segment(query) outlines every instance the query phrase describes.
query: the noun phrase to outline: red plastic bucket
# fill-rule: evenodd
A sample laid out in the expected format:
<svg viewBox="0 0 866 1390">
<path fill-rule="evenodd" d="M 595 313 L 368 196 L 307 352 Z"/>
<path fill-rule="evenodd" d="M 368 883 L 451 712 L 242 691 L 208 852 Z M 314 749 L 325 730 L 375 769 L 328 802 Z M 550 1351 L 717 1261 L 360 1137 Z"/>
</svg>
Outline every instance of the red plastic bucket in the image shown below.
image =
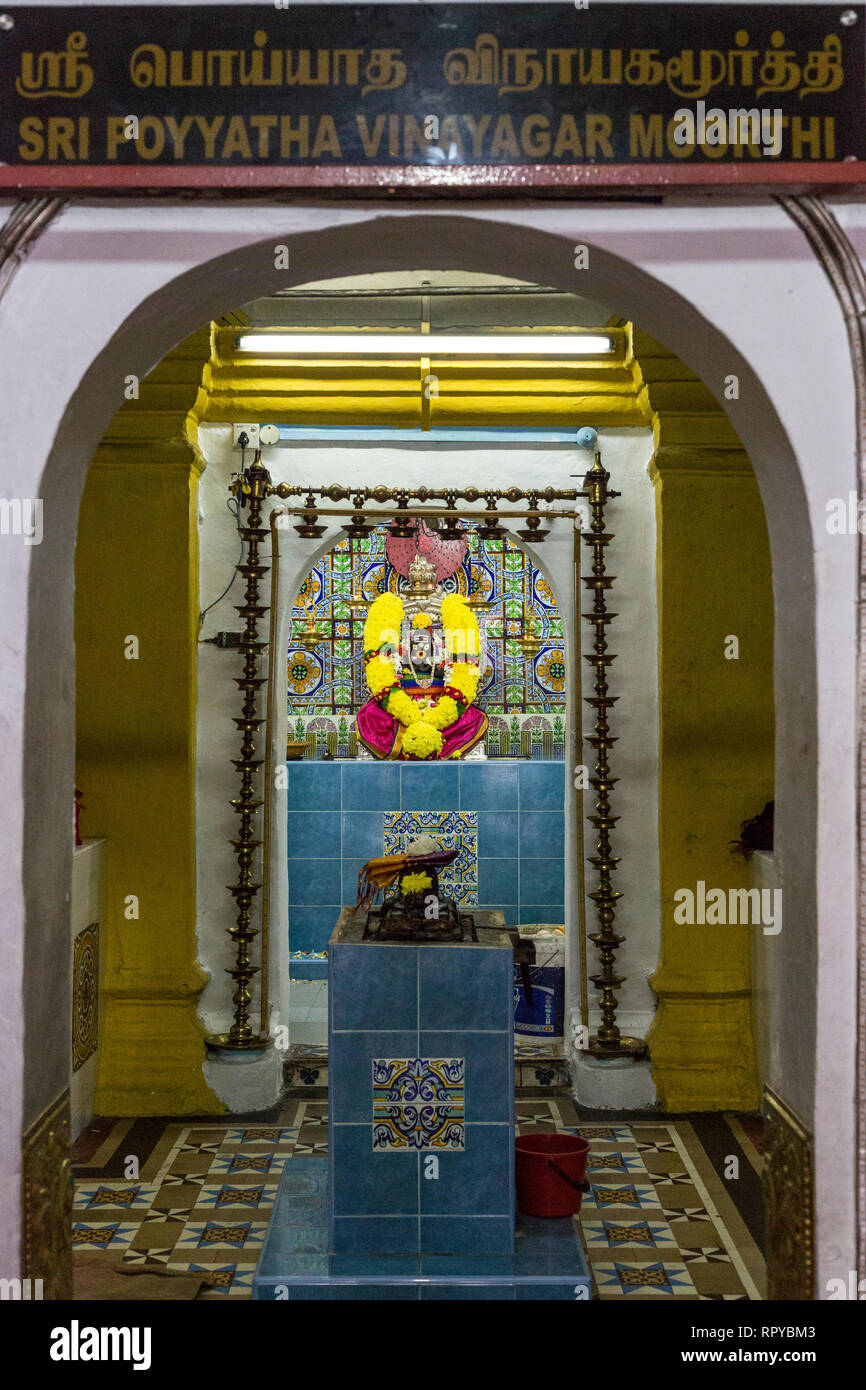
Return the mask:
<svg viewBox="0 0 866 1390">
<path fill-rule="evenodd" d="M 562 1217 L 572 1215 L 579 1211 L 583 1192 L 588 1190 L 589 1184 L 585 1182 L 585 1170 L 589 1146 L 587 1140 L 571 1135 L 543 1133 L 519 1138 L 515 1142 L 516 1164 L 515 1174 L 518 1211 L 526 1215 L 544 1217 Z"/>
</svg>

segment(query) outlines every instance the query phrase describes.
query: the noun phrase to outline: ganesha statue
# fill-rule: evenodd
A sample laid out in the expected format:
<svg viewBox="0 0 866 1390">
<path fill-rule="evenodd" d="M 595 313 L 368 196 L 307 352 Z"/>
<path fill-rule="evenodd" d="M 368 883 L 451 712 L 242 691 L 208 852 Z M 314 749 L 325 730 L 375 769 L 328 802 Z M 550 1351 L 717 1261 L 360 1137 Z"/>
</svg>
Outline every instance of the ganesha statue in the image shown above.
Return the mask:
<svg viewBox="0 0 866 1390">
<path fill-rule="evenodd" d="M 488 720 L 483 711 L 474 704 L 481 673 L 478 663 L 480 640 L 477 618 L 460 596 L 443 592 L 436 580 L 435 566 L 418 554 L 409 568 L 409 587 L 401 593 L 384 592 L 371 604 L 364 629 L 365 679 L 373 697 L 357 711 L 357 737 L 375 758 L 402 760 L 439 760 L 461 758 L 485 735 Z"/>
</svg>

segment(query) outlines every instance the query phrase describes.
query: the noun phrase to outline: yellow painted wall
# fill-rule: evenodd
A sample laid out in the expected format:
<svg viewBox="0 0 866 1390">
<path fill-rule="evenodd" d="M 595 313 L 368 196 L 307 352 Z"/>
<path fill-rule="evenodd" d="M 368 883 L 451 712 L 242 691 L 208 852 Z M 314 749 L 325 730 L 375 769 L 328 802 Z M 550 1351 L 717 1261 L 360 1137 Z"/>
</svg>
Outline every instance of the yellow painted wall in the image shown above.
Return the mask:
<svg viewBox="0 0 866 1390">
<path fill-rule="evenodd" d="M 752 925 L 678 925 L 674 920 L 675 892 L 703 880 L 707 888 L 749 888 L 747 861 L 729 851 L 743 821 L 759 813 L 774 794 L 773 609 L 769 541 L 758 485 L 748 459 L 723 413 L 700 383 L 682 380 L 683 365 L 645 336 L 636 343 L 651 403 L 665 402 L 655 421 L 654 481 L 656 492 L 658 551 L 660 754 L 659 817 L 662 923 L 659 967 L 650 981 L 660 1000 L 649 1041 L 660 1105 L 668 1111 L 758 1108 L 759 1082 L 751 1024 L 750 961 Z M 726 638 L 739 639 L 739 659 L 725 658 Z"/>
<path fill-rule="evenodd" d="M 196 367 L 190 372 L 188 356 L 180 351 L 172 369 L 168 358 L 154 374 L 154 392 L 143 383 L 141 399 L 119 412 L 89 471 L 81 507 L 76 558 L 77 783 L 83 794 L 82 834 L 107 838 L 106 920 L 104 934 L 105 1031 L 101 1041 L 95 1112 L 108 1116 L 218 1112 L 225 1109 L 202 1080 L 205 1050 L 196 1004 L 207 977 L 196 962 L 195 849 L 195 687 L 198 595 L 197 452 L 184 436 L 185 403 L 195 398 L 202 368 L 201 343 Z M 139 638 L 139 658 L 131 661 L 124 654 L 128 636 Z M 127 895 L 139 898 L 138 919 L 126 917 Z M 168 398 L 173 375 L 176 400 Z"/>
</svg>

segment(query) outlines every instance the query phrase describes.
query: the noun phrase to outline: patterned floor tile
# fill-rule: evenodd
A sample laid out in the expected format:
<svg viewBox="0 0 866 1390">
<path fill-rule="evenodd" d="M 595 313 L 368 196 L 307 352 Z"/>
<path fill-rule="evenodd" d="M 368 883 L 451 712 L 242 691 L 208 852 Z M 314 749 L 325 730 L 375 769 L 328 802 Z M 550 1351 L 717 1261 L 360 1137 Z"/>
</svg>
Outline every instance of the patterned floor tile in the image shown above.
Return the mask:
<svg viewBox="0 0 866 1390">
<path fill-rule="evenodd" d="M 74 1209 L 76 1213 L 105 1214 L 113 1216 L 119 1213 L 136 1213 L 149 1211 L 154 1196 L 159 1190 L 157 1185 L 114 1181 L 102 1182 L 88 1180 L 75 1184 Z"/>
<path fill-rule="evenodd" d="M 581 1208 L 591 1210 L 618 1207 L 637 1209 L 658 1209 L 658 1200 L 654 1189 L 651 1185 L 625 1183 L 620 1185 L 591 1183 L 590 1191 L 584 1195 Z"/>
<path fill-rule="evenodd" d="M 200 1273 L 208 1276 L 210 1287 L 200 1295 L 203 1300 L 217 1297 L 238 1296 L 250 1299 L 252 1292 L 252 1283 L 256 1264 L 204 1264 L 171 1262 L 167 1267 L 173 1271 L 188 1273 Z"/>
<path fill-rule="evenodd" d="M 671 1141 L 666 1141 L 658 1140 L 650 1141 L 638 1133 L 635 1137 L 635 1141 L 639 1150 L 651 1153 L 668 1153 L 676 1155 L 678 1154 L 677 1146 Z"/>
<path fill-rule="evenodd" d="M 595 1174 L 603 1174 L 607 1177 L 616 1174 L 622 1174 L 627 1176 L 634 1173 L 640 1173 L 643 1178 L 648 1176 L 640 1155 L 626 1153 L 620 1150 L 601 1152 L 592 1147 L 588 1160 L 586 1170 L 588 1176 Z"/>
<path fill-rule="evenodd" d="M 599 1249 L 608 1250 L 621 1247 L 638 1247 L 650 1249 L 678 1249 L 677 1241 L 667 1223 L 652 1220 L 636 1221 L 627 1220 L 620 1221 L 607 1220 L 599 1221 L 585 1220 L 582 1228 L 588 1249 L 593 1250 Z"/>
<path fill-rule="evenodd" d="M 209 1208 L 220 1210 L 226 1208 L 262 1209 L 273 1205 L 278 1189 L 278 1183 L 245 1186 L 235 1185 L 203 1185 L 196 1205 L 198 1209 Z"/>
<path fill-rule="evenodd" d="M 248 1148 L 261 1145 L 277 1152 L 291 1149 L 297 1137 L 297 1128 L 273 1127 L 250 1127 L 248 1128 L 231 1128 L 227 1130 L 223 1141 L 219 1146 L 221 1150 L 237 1147 Z"/>
<path fill-rule="evenodd" d="M 185 1185 L 181 1187 L 163 1186 L 154 1197 L 149 1212 L 140 1219 L 155 1220 L 169 1218 L 175 1219 L 188 1218 L 198 1204 L 202 1188 L 199 1184 L 195 1186 Z"/>
<path fill-rule="evenodd" d="M 711 1222 L 710 1213 L 700 1206 L 686 1206 L 680 1207 L 672 1205 L 666 1207 L 662 1202 L 662 1211 L 665 1218 L 671 1222 Z"/>
<path fill-rule="evenodd" d="M 627 1127 L 630 1137 L 612 1135 L 616 1125 L 578 1126 L 591 1145 L 587 1171 L 592 1188 L 584 1199 L 580 1220 L 600 1299 L 629 1297 L 752 1298 L 761 1296 L 750 1270 L 760 1273 L 760 1256 L 752 1243 L 743 1257 L 735 1248 L 721 1213 L 750 1242 L 732 1203 L 689 1122 L 661 1124 L 637 1121 Z M 645 1168 L 637 1180 L 630 1175 L 638 1170 L 626 1162 L 632 1148 Z M 622 1257 L 612 1263 L 609 1256 L 615 1252 Z M 653 1259 L 657 1248 L 662 1261 Z"/>
<path fill-rule="evenodd" d="M 122 1250 L 127 1248 L 137 1232 L 138 1228 L 135 1224 L 118 1222 L 104 1223 L 84 1223 L 76 1220 L 73 1224 L 72 1245 L 73 1250 Z"/>
<path fill-rule="evenodd" d="M 697 1291 L 684 1265 L 680 1263 L 663 1261 L 647 1263 L 617 1262 L 592 1264 L 600 1297 L 682 1297 L 698 1298 Z"/>
<path fill-rule="evenodd" d="M 212 1179 L 221 1174 L 233 1177 L 240 1174 L 254 1174 L 261 1178 L 265 1176 L 278 1179 L 289 1156 L 266 1150 L 251 1152 L 244 1149 L 217 1154 L 214 1158 L 209 1169 L 209 1177 Z"/>
<path fill-rule="evenodd" d="M 577 1125 L 573 1131 L 579 1136 L 589 1141 L 594 1149 L 605 1142 L 620 1144 L 634 1142 L 634 1136 L 630 1127 L 619 1125 Z M 641 1148 L 640 1143 L 636 1147 Z"/>
<path fill-rule="evenodd" d="M 131 1250 L 137 1251 L 173 1249 L 185 1230 L 189 1219 L 188 1213 L 182 1216 L 170 1216 L 165 1213 L 150 1215 L 135 1228 L 129 1245 Z"/>
<path fill-rule="evenodd" d="M 164 1122 L 162 1132 L 149 1121 L 105 1122 L 90 1143 L 76 1194 L 74 1245 L 112 1263 L 200 1273 L 214 1283 L 200 1298 L 250 1298 L 253 1275 L 284 1165 L 297 1155 L 327 1153 L 327 1102 L 316 1098 L 292 1097 L 271 1123 L 227 1124 Z M 591 1187 L 578 1217 L 600 1298 L 666 1298 L 737 1301 L 760 1297 L 760 1255 L 734 1210 L 726 1188 L 688 1121 L 605 1120 L 583 1124 L 570 1095 L 556 1094 L 517 1099 L 517 1132 L 577 1134 L 591 1143 L 587 1169 Z M 149 1124 L 141 1181 L 116 1179 L 118 1154 L 126 1153 L 129 1128 Z M 100 1179 L 99 1157 L 114 1165 L 109 1179 Z"/>
<path fill-rule="evenodd" d="M 268 1222 L 254 1222 L 245 1221 L 226 1223 L 215 1221 L 201 1223 L 188 1223 L 174 1247 L 177 1253 L 184 1251 L 233 1248 L 248 1251 L 260 1249 L 263 1244 Z"/>
</svg>

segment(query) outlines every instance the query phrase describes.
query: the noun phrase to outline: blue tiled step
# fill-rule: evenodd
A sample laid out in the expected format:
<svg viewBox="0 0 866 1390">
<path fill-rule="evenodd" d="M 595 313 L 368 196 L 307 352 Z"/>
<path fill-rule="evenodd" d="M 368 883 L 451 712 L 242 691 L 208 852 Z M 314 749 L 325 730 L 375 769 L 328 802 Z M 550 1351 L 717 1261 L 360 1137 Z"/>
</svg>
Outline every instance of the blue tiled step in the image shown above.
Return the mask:
<svg viewBox="0 0 866 1390">
<path fill-rule="evenodd" d="M 531 1300 L 588 1301 L 591 1297 L 591 1280 L 572 1220 L 517 1217 L 514 1255 L 437 1255 L 433 1256 L 333 1255 L 327 1253 L 327 1158 L 301 1157 L 286 1163 L 263 1252 L 253 1281 L 254 1300 Z"/>
</svg>

